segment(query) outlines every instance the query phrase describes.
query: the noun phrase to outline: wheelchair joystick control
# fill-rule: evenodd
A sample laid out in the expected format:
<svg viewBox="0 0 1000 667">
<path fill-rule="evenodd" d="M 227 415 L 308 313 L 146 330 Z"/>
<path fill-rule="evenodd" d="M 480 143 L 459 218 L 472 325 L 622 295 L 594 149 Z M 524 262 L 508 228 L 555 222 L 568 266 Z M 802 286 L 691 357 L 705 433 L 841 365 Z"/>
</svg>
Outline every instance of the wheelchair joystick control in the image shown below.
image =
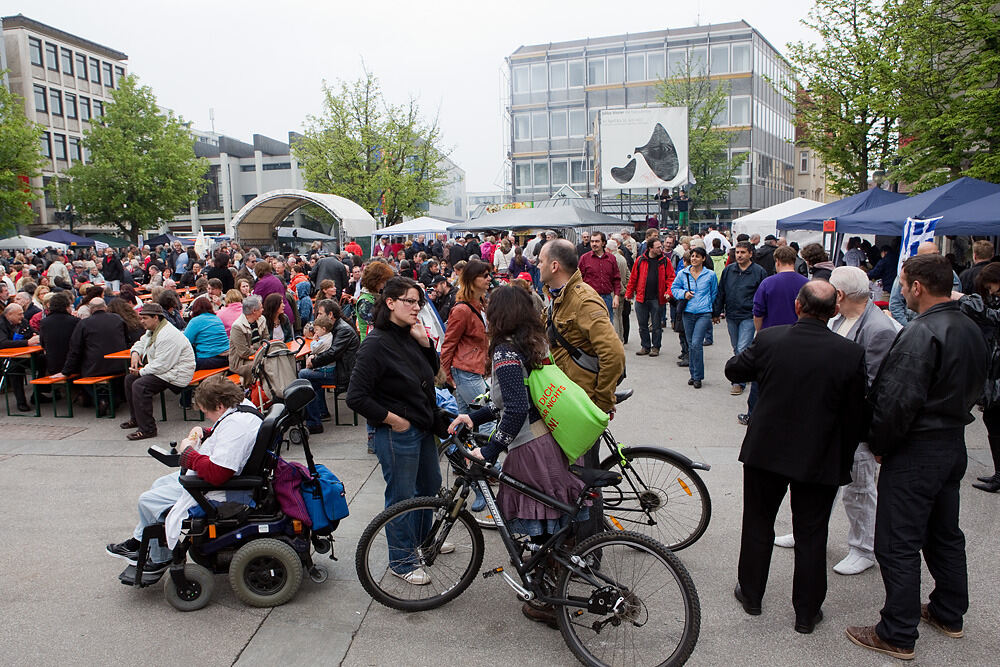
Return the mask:
<svg viewBox="0 0 1000 667">
<path fill-rule="evenodd" d="M 178 454 L 177 449 L 176 447 L 177 443 L 176 441 L 172 441 L 168 444 L 170 444 L 170 454 L 172 455 L 176 455 Z"/>
</svg>

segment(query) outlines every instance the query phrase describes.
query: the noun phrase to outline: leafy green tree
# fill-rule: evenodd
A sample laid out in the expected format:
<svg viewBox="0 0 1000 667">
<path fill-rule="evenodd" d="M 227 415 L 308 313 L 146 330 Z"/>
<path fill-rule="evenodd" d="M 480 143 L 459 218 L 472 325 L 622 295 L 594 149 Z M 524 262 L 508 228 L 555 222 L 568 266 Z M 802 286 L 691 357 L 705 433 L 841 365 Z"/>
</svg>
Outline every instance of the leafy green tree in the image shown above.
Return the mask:
<svg viewBox="0 0 1000 667">
<path fill-rule="evenodd" d="M 29 203 L 41 196 L 38 190 L 30 186 L 30 179 L 38 177 L 44 161 L 39 150 L 42 127 L 28 120 L 24 111 L 24 99 L 10 92 L 7 87 L 0 85 L 0 234 L 14 231 L 17 225 L 26 225 L 35 221 L 35 214 Z M 1 77 L 6 72 L 0 72 Z"/>
<path fill-rule="evenodd" d="M 61 193 L 83 219 L 98 224 L 113 224 L 137 243 L 140 231 L 155 228 L 197 199 L 207 184 L 203 177 L 208 168 L 208 162 L 194 155 L 192 138 L 186 125 L 172 111 L 159 109 L 151 88 L 139 85 L 134 75 L 128 75 L 113 93 L 103 118 L 93 118 L 82 143 L 91 153 L 90 163 L 73 165 L 66 173 L 70 180 L 60 188 Z"/>
<path fill-rule="evenodd" d="M 716 118 L 726 111 L 728 103 L 729 85 L 711 81 L 706 75 L 701 64 L 692 62 L 689 57 L 677 70 L 670 73 L 670 78 L 660 81 L 657 101 L 667 107 L 686 107 L 688 111 L 689 133 L 688 139 L 689 169 L 696 182 L 686 187 L 692 213 L 700 207 L 704 208 L 706 218 L 712 217 L 712 204 L 725 201 L 729 192 L 737 186 L 735 174 L 747 157 L 747 153 L 741 153 L 729 158 L 728 149 L 737 137 L 733 132 L 713 127 Z"/>
<path fill-rule="evenodd" d="M 806 132 L 801 142 L 814 150 L 826 166 L 828 187 L 835 193 L 849 195 L 867 190 L 871 171 L 891 166 L 898 144 L 899 97 L 897 88 L 900 59 L 899 37 L 889 29 L 891 20 L 878 0 L 817 0 L 803 23 L 818 35 L 818 44 L 800 42 L 788 45 L 789 57 L 796 79 L 805 89 L 787 89 L 782 92 L 796 105 L 796 122 Z"/>
<path fill-rule="evenodd" d="M 966 175 L 1000 183 L 1000 46 L 1000 9 L 994 0 L 894 0 L 886 6 L 894 41 L 898 41 L 902 55 L 898 79 L 902 138 L 898 166 L 889 173 L 895 178 L 909 183 L 919 192 Z"/>
<path fill-rule="evenodd" d="M 441 161 L 449 155 L 442 147 L 441 131 L 436 119 L 429 123 L 425 122 L 415 101 L 399 106 L 387 104 L 375 75 L 368 73 L 352 83 L 341 81 L 336 89 L 324 83 L 324 109 L 321 115 L 307 117 L 305 134 L 293 143 L 292 150 L 303 169 L 307 189 L 342 196 L 357 203 L 386 224 L 398 223 L 404 215 L 418 215 L 422 204 L 429 202 L 442 203 L 442 195 L 451 178 Z"/>
</svg>

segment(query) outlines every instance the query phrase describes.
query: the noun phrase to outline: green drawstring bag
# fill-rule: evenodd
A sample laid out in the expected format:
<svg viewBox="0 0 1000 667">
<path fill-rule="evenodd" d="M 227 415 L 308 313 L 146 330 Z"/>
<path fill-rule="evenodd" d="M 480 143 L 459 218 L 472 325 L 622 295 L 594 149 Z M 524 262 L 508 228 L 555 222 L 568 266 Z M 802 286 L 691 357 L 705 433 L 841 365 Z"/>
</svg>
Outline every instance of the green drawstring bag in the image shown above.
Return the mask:
<svg viewBox="0 0 1000 667">
<path fill-rule="evenodd" d="M 609 423 L 609 415 L 598 407 L 581 387 L 575 383 L 552 361 L 550 356 L 549 363 L 529 372 L 525 381 L 530 397 L 546 425 L 570 462 L 576 461 L 581 455 L 590 449 Z"/>
</svg>

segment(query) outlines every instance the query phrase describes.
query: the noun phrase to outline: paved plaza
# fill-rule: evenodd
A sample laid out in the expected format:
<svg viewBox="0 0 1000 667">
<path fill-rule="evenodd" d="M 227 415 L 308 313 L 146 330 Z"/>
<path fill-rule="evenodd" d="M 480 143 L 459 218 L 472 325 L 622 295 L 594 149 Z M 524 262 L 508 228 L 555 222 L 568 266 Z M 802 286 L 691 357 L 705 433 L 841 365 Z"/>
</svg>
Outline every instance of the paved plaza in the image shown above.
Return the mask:
<svg viewBox="0 0 1000 667">
<path fill-rule="evenodd" d="M 20 665 L 391 665 L 577 664 L 557 631 L 524 620 L 512 590 L 498 577 L 476 580 L 459 599 L 437 610 L 414 614 L 396 612 L 371 601 L 356 579 L 353 554 L 362 529 L 382 507 L 384 485 L 375 457 L 366 453 L 364 426 L 332 427 L 312 440 L 317 461 L 329 466 L 346 483 L 352 512 L 335 534 L 337 562 L 318 555 L 316 560 L 330 568 L 330 579 L 322 585 L 306 580 L 292 602 L 272 610 L 247 607 L 234 596 L 224 575 L 217 578 L 214 601 L 204 610 L 183 614 L 167 605 L 160 585 L 138 591 L 118 583 L 123 563 L 104 554 L 104 544 L 127 538 L 136 522 L 135 499 L 165 468 L 144 453 L 150 444 L 182 439 L 188 428 L 174 399 L 156 441 L 128 443 L 116 420 L 95 420 L 92 410 L 79 408 L 75 419 L 0 417 L 0 618 L 0 665 Z M 792 552 L 776 548 L 761 617 L 746 616 L 733 598 L 742 503 L 741 470 L 737 458 L 744 431 L 734 416 L 745 409 L 745 397 L 732 397 L 721 369 L 730 353 L 725 325 L 715 327 L 715 345 L 706 349 L 706 382 L 700 391 L 686 386 L 687 369 L 675 366 L 676 336 L 665 332 L 662 356 L 636 358 L 637 334 L 628 347 L 628 386 L 637 390 L 611 423 L 616 436 L 625 443 L 662 445 L 713 465 L 704 475 L 713 503 L 712 523 L 702 540 L 678 554 L 695 579 L 702 605 L 702 632 L 689 665 L 888 665 L 897 661 L 857 648 L 844 637 L 845 626 L 875 623 L 884 596 L 877 567 L 853 578 L 830 573 L 824 620 L 811 636 L 796 634 L 790 599 Z M 991 470 L 984 426 L 978 419 L 968 430 L 969 465 L 962 491 L 962 525 L 967 539 L 971 602 L 963 639 L 950 639 L 921 624 L 914 665 L 995 665 L 1000 649 L 1000 497 L 972 489 L 969 482 Z M 831 567 L 846 554 L 846 517 L 838 500 L 831 521 L 828 563 Z M 504 552 L 496 536 L 488 532 L 484 569 L 504 564 Z M 791 531 L 786 499 L 776 530 L 780 533 Z M 924 600 L 929 590 L 925 569 Z"/>
</svg>

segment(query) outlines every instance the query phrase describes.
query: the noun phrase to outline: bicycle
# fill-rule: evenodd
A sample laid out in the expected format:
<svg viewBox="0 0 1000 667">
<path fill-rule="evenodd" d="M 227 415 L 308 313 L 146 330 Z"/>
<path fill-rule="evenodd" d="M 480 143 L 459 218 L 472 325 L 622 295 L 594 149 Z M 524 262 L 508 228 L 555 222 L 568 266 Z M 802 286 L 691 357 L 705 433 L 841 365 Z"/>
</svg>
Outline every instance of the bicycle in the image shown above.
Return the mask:
<svg viewBox="0 0 1000 667">
<path fill-rule="evenodd" d="M 647 535 L 660 542 L 674 553 L 695 543 L 706 531 L 711 518 L 711 499 L 706 485 L 695 470 L 710 471 L 711 465 L 695 461 L 674 450 L 651 446 L 625 446 L 617 442 L 609 427 L 602 433 L 600 440 L 607 447 L 608 455 L 600 462 L 600 469 L 615 470 L 622 475 L 622 483 L 603 489 L 603 500 L 606 530 L 612 531 L 633 530 Z M 495 525 L 491 509 L 487 508 L 471 514 L 482 528 L 493 529 Z M 451 467 L 441 447 L 440 452 L 445 490 L 452 484 Z M 621 404 L 633 395 L 632 389 L 615 392 L 616 404 Z M 477 398 L 477 402 L 488 401 L 488 394 Z"/>
<path fill-rule="evenodd" d="M 434 609 L 456 598 L 471 585 L 484 559 L 483 531 L 464 506 L 473 487 L 483 493 L 512 568 L 500 566 L 482 572 L 483 579 L 500 575 L 521 600 L 553 605 L 561 634 L 571 652 L 585 665 L 628 664 L 681 665 L 691 656 L 700 632 L 700 603 L 694 583 L 679 559 L 660 543 L 646 535 L 627 531 L 605 532 L 587 538 L 574 545 L 570 540 L 573 524 L 599 490 L 622 482 L 618 472 L 569 466 L 586 484 L 573 505 L 560 501 L 469 454 L 470 432 L 463 427 L 446 441 L 446 456 L 454 471 L 454 486 L 440 496 L 414 498 L 392 505 L 373 519 L 360 536 L 355 565 L 363 587 L 376 601 L 390 608 L 410 612 Z M 571 520 L 543 544 L 512 534 L 499 511 L 489 480 L 494 480 L 564 513 Z M 426 585 L 413 585 L 387 570 L 420 568 L 430 577 Z M 390 550 L 386 536 L 390 530 L 398 540 Z M 418 545 L 411 548 L 399 547 L 400 543 Z"/>
</svg>

